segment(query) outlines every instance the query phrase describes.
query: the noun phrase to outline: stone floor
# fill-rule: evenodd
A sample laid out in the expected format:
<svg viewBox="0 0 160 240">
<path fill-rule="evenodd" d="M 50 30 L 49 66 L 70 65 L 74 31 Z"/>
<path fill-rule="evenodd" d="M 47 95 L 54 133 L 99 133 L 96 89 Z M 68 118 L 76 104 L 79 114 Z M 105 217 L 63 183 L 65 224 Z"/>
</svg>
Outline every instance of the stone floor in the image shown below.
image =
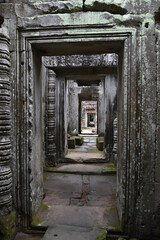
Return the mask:
<svg viewBox="0 0 160 240">
<path fill-rule="evenodd" d="M 76 146 L 75 149 L 70 149 L 69 148 L 68 153 L 65 157 L 65 159 L 70 159 L 74 160 L 78 162 L 87 162 L 96 161 L 96 163 L 98 158 L 99 162 L 103 161 L 104 162 L 105 160 L 104 153 L 96 148 L 96 135 L 82 135 L 84 139 L 84 142 L 82 146 Z"/>
<path fill-rule="evenodd" d="M 29 239 L 29 235 L 25 238 L 25 234 L 23 238 L 17 236 L 15 240 L 26 239 L 41 240 L 39 239 L 48 240 L 54 239 L 61 240 L 70 240 L 74 239 L 81 240 L 96 240 L 101 233 L 105 228 L 114 229 L 119 226 L 119 222 L 116 210 L 116 179 L 115 168 L 109 164 L 69 164 L 67 165 L 60 165 L 52 172 L 45 172 L 44 176 L 45 180 L 44 182 L 45 196 L 44 202 L 45 210 L 41 211 L 39 218 L 40 220 L 37 226 L 47 226 L 48 228 L 44 236 L 32 236 Z"/>
<path fill-rule="evenodd" d="M 51 168 L 45 169 L 44 178 L 44 187 L 45 191 L 44 208 L 38 216 L 38 226 L 44 226 L 49 227 L 43 237 L 42 236 L 32 235 L 29 239 L 29 235 L 20 235 L 21 233 L 16 236 L 15 240 L 25 239 L 32 240 L 55 240 L 53 239 L 62 240 L 96 240 L 97 238 L 106 228 L 116 230 L 114 229 L 119 229 L 120 226 L 117 214 L 116 205 L 116 170 L 113 164 L 106 163 L 92 164 L 77 163 L 75 164 L 63 164 L 59 165 L 55 168 Z M 84 139 L 84 145 L 78 147 L 69 153 L 71 157 L 84 160 L 92 157 L 98 162 L 99 160 L 104 159 L 103 153 L 96 152 L 96 137 L 90 136 L 86 136 Z"/>
<path fill-rule="evenodd" d="M 46 172 L 46 180 L 44 185 L 46 196 L 43 203 L 49 207 L 42 215 L 42 222 L 38 225 L 45 226 L 49 226 L 49 227 L 43 238 L 44 240 L 55 239 L 64 240 L 62 239 L 70 240 L 75 239 L 75 236 L 79 235 L 79 239 L 96 240 L 98 236 L 106 227 L 115 229 L 119 224 L 116 208 L 116 178 L 115 171 L 111 175 L 112 168 L 102 164 L 97 165 L 71 164 L 58 167 L 56 172 Z"/>
</svg>

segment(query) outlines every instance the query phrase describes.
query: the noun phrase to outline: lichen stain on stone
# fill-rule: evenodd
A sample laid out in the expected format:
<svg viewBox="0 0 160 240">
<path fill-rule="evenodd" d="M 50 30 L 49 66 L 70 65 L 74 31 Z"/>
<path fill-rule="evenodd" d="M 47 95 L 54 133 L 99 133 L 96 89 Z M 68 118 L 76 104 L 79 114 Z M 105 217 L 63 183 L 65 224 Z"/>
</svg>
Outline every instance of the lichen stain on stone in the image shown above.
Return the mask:
<svg viewBox="0 0 160 240">
<path fill-rule="evenodd" d="M 42 199 L 41 206 L 40 210 L 36 213 L 32 212 L 32 223 L 31 221 L 32 226 L 36 226 L 34 227 L 41 225 L 42 219 L 42 213 L 48 210 L 49 206 L 44 203 Z"/>
<path fill-rule="evenodd" d="M 105 230 L 103 230 L 97 238 L 96 240 L 106 240 L 107 235 L 107 231 Z"/>
<path fill-rule="evenodd" d="M 0 239 L 3 240 L 12 240 L 14 235 L 15 235 L 15 214 L 13 211 L 12 213 L 6 216 L 0 218 Z"/>
</svg>

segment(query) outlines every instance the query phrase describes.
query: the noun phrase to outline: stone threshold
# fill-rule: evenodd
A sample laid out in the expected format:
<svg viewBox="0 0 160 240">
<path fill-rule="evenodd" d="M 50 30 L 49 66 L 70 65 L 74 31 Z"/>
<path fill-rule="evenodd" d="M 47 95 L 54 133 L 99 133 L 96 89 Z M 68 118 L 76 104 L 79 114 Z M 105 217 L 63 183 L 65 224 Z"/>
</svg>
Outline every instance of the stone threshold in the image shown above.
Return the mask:
<svg viewBox="0 0 160 240">
<path fill-rule="evenodd" d="M 65 164 L 69 163 L 73 163 L 77 164 L 78 163 L 83 163 L 81 164 L 86 163 L 91 163 L 96 164 L 107 163 L 107 160 L 104 158 L 95 158 L 81 159 L 82 158 L 78 159 L 76 159 L 65 157 L 67 158 L 58 159 L 58 163 L 67 163 Z"/>
<path fill-rule="evenodd" d="M 76 164 L 60 164 L 56 167 L 46 167 L 45 166 L 44 171 L 50 172 L 61 173 L 75 174 L 84 175 L 105 175 L 116 174 L 116 168 L 114 164 L 94 164 L 85 164 L 80 163 Z"/>
</svg>

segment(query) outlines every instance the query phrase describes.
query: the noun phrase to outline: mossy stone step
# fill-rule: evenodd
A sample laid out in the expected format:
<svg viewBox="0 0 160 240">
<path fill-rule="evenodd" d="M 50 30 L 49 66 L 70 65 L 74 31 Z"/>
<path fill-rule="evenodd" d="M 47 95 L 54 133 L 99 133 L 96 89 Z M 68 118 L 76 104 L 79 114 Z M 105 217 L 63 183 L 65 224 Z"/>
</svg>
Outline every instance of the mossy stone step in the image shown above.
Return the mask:
<svg viewBox="0 0 160 240">
<path fill-rule="evenodd" d="M 75 144 L 79 146 L 81 146 L 83 143 L 83 137 L 77 136 L 75 138 Z"/>
<path fill-rule="evenodd" d="M 97 137 L 96 141 L 96 145 L 99 151 L 103 151 L 104 143 L 104 137 Z"/>
</svg>

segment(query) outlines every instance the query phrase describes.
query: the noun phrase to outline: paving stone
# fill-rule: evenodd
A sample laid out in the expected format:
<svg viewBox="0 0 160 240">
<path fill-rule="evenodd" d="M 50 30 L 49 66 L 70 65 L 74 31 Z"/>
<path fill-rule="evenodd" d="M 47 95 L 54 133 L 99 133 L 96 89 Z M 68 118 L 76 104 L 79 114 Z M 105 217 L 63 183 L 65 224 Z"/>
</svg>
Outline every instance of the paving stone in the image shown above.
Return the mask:
<svg viewBox="0 0 160 240">
<path fill-rule="evenodd" d="M 46 196 L 44 200 L 45 203 L 49 203 L 49 207 L 46 211 L 42 213 L 42 220 L 40 224 L 42 226 L 49 226 L 48 230 L 47 230 L 43 239 L 46 240 L 54 239 L 69 240 L 76 239 L 95 240 L 100 233 L 99 229 L 104 228 L 114 228 L 115 222 L 118 223 L 118 217 L 115 209 L 116 201 L 116 176 L 108 175 L 103 176 L 101 175 L 87 175 L 89 171 L 97 172 L 107 167 L 105 164 L 68 164 L 59 166 L 56 170 L 62 171 L 66 171 L 66 173 L 49 173 L 48 177 L 44 184 L 46 190 Z M 98 228 L 98 230 L 94 231 Z"/>
<path fill-rule="evenodd" d="M 44 201 L 46 205 L 50 206 L 51 205 L 69 205 L 70 203 L 70 201 L 71 193 L 68 194 L 68 197 L 66 193 L 64 198 L 64 195 L 62 198 L 62 194 L 50 193 L 48 193 L 45 198 L 45 201 Z"/>
<path fill-rule="evenodd" d="M 49 227 L 43 238 L 43 240 L 79 240 L 96 240 L 99 235 L 102 231 L 102 229 L 100 228 L 89 228 L 81 227 L 69 226 L 55 225 L 57 226 Z"/>
<path fill-rule="evenodd" d="M 51 206 L 44 216 L 42 216 L 42 220 L 41 225 L 44 226 L 54 226 L 55 224 L 86 227 L 108 227 L 106 226 L 112 227 L 117 220 L 118 222 L 117 216 L 111 212 L 109 207 L 101 207 L 93 206 L 95 207 L 87 206 L 68 206 L 58 205 L 56 206 Z"/>
<path fill-rule="evenodd" d="M 76 193 L 80 191 L 78 190 L 82 190 L 82 178 L 80 175 L 56 174 L 49 174 L 48 178 L 47 179 L 44 183 L 44 187 L 46 196 L 44 200 L 44 202 L 48 205 L 56 205 L 60 204 L 65 205 L 69 205 L 70 203 L 70 199 L 73 193 L 75 192 Z"/>
<path fill-rule="evenodd" d="M 17 234 L 14 240 L 23 240 L 21 239 L 26 240 L 42 240 L 43 236 L 43 234 L 27 234 L 21 232 L 17 233 Z"/>
<path fill-rule="evenodd" d="M 82 179 L 83 181 L 83 183 L 89 183 L 90 181 L 90 176 L 86 175 L 83 175 Z"/>
<path fill-rule="evenodd" d="M 86 146 L 85 148 L 81 148 L 75 149 L 74 153 L 75 152 L 81 152 L 85 153 L 86 152 L 87 154 L 88 148 Z"/>
<path fill-rule="evenodd" d="M 44 183 L 44 187 L 46 191 L 51 192 L 78 192 L 80 188 L 81 190 L 82 185 L 81 181 L 82 177 L 79 175 L 65 174 L 61 173 L 63 174 L 49 174 L 48 178 L 47 179 Z"/>
<path fill-rule="evenodd" d="M 115 181 L 116 183 L 116 175 L 111 175 L 109 176 L 90 176 L 90 190 L 92 194 L 96 194 L 100 196 L 109 195 L 115 195 L 116 190 L 116 186 Z"/>
<path fill-rule="evenodd" d="M 96 194 L 92 192 L 90 192 L 92 193 L 88 195 L 88 201 L 87 206 L 102 206 L 113 207 L 111 206 L 116 205 L 116 199 L 115 195 L 110 195 L 104 196 L 100 195 L 102 196 Z"/>
</svg>

